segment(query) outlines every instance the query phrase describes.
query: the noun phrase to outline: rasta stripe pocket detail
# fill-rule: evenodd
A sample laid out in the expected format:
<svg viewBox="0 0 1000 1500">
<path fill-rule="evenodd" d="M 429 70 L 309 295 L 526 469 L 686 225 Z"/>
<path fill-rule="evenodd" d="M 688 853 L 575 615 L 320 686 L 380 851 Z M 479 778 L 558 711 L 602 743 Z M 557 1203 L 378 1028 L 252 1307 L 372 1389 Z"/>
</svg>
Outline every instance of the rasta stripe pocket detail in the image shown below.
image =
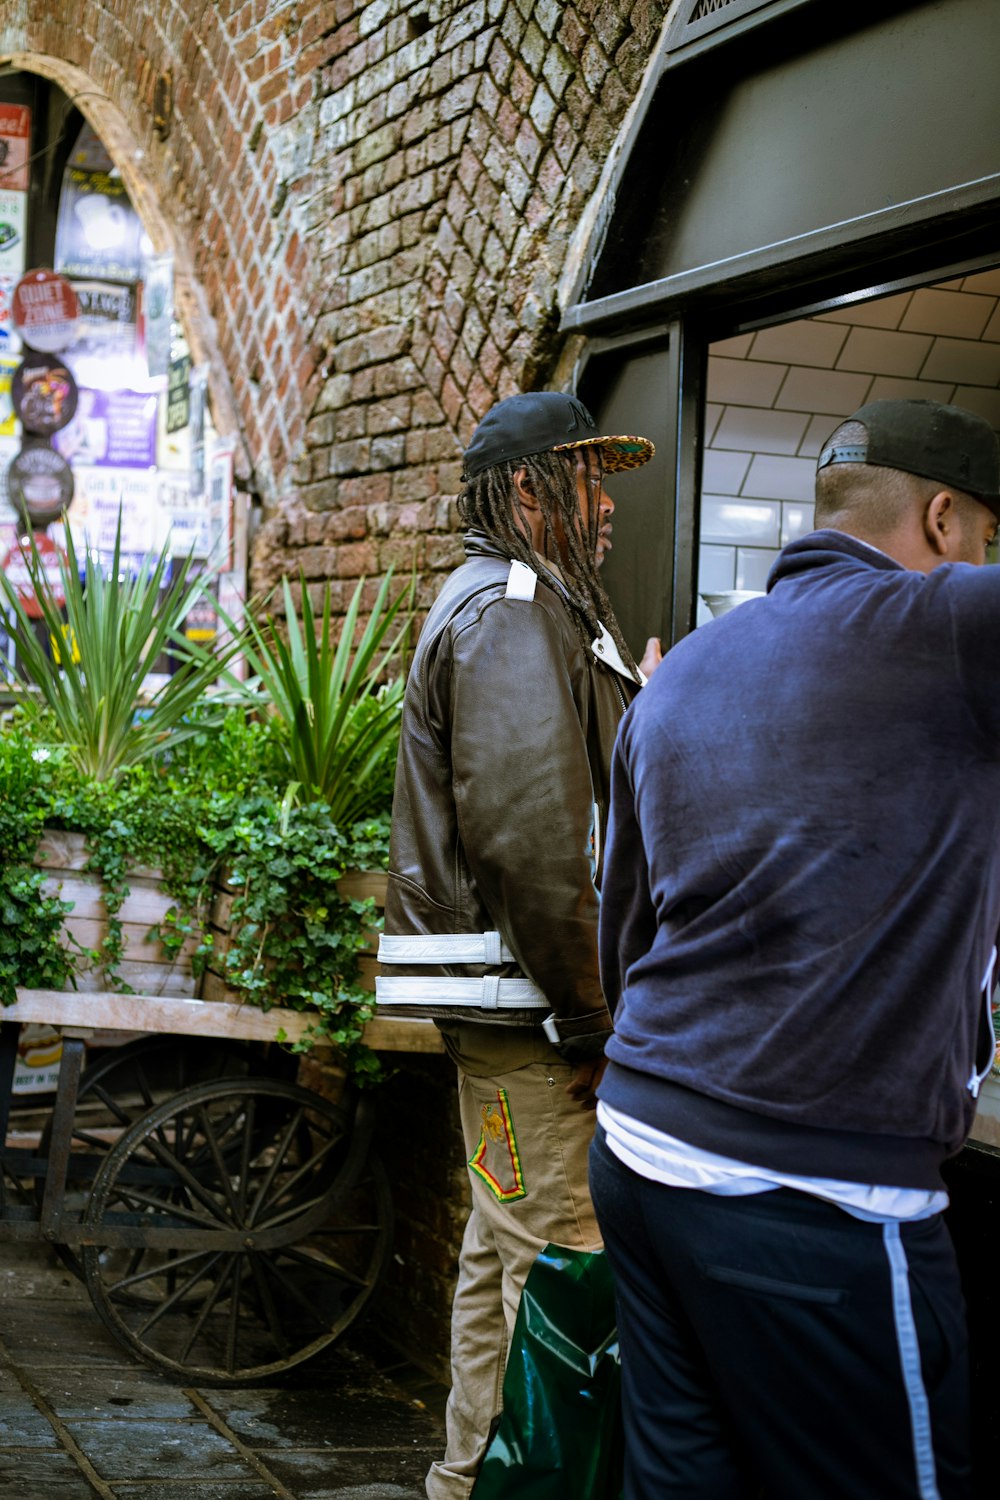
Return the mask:
<svg viewBox="0 0 1000 1500">
<path fill-rule="evenodd" d="M 495 1100 L 483 1104 L 480 1111 L 482 1126 L 479 1143 L 469 1162 L 469 1167 L 486 1185 L 498 1200 L 503 1203 L 516 1201 L 527 1196 L 520 1157 L 507 1092 L 500 1087 Z"/>
</svg>

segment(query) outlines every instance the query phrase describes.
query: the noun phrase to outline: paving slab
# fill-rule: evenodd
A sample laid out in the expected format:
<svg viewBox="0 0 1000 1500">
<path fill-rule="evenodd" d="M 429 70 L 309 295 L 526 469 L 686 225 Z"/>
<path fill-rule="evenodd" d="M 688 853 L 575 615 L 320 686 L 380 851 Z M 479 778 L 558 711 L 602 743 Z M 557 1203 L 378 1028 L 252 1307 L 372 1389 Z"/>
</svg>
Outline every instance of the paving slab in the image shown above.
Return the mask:
<svg viewBox="0 0 1000 1500">
<path fill-rule="evenodd" d="M 20 1451 L 0 1451 L 0 1493 L 7 1494 L 20 1500 L 91 1500 L 101 1492 L 93 1488 L 71 1455 L 64 1452 L 42 1453 L 32 1450 Z"/>
<path fill-rule="evenodd" d="M 90 1367 L 71 1363 L 62 1363 L 52 1368 L 32 1368 L 33 1384 L 58 1416 L 64 1420 L 119 1415 L 141 1414 L 142 1419 L 180 1419 L 193 1417 L 195 1410 L 191 1398 L 175 1385 L 140 1366 L 124 1367 Z"/>
<path fill-rule="evenodd" d="M 264 1482 L 202 1481 L 193 1489 L 190 1483 L 164 1480 L 134 1484 L 115 1483 L 113 1492 L 116 1500 L 273 1500 L 278 1491 L 270 1484 Z"/>
<path fill-rule="evenodd" d="M 426 1413 L 400 1402 L 398 1393 L 389 1388 L 371 1390 L 369 1367 L 367 1388 L 355 1379 L 345 1387 L 325 1382 L 310 1390 L 295 1391 L 273 1390 L 216 1391 L 204 1392 L 207 1404 L 224 1417 L 226 1424 L 254 1449 L 325 1448 L 371 1448 L 381 1446 L 394 1449 L 428 1442 L 428 1425 Z"/>
<path fill-rule="evenodd" d="M 433 1455 L 416 1448 L 405 1451 L 380 1448 L 375 1450 L 340 1450 L 312 1453 L 305 1451 L 270 1454 L 268 1466 L 299 1500 L 365 1500 L 424 1500 L 423 1480 Z"/>
<path fill-rule="evenodd" d="M 142 1417 L 68 1422 L 66 1429 L 100 1476 L 109 1480 L 159 1479 L 167 1475 L 188 1480 L 224 1476 L 248 1480 L 258 1477 L 227 1438 L 200 1420 L 169 1422 Z"/>
</svg>

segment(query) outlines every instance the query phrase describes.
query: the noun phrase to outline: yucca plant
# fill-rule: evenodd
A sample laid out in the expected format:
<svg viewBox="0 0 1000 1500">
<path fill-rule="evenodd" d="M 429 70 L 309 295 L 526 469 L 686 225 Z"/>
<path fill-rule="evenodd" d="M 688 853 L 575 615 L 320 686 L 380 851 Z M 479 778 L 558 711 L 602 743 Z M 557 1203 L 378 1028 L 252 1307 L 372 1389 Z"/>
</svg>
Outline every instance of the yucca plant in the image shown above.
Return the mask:
<svg viewBox="0 0 1000 1500">
<path fill-rule="evenodd" d="M 191 559 L 172 560 L 169 543 L 134 571 L 122 570 L 120 517 L 110 569 L 88 557 L 84 578 L 68 525 L 59 570 L 64 605 L 46 572 L 33 538 L 24 548 L 25 562 L 50 649 L 36 635 L 14 583 L 0 573 L 0 587 L 7 610 L 14 615 L 19 671 L 29 685 L 18 701 L 27 719 L 39 729 L 41 738 L 58 737 L 82 774 L 98 781 L 111 781 L 164 746 L 204 729 L 204 714 L 196 725 L 189 717 L 219 672 L 220 664 L 206 652 L 189 650 L 182 633 L 184 619 L 211 586 L 207 574 L 192 574 Z M 164 685 L 149 695 L 144 685 L 158 657 L 169 647 L 180 664 Z"/>
<path fill-rule="evenodd" d="M 247 685 L 251 694 L 263 690 L 270 711 L 282 721 L 290 781 L 307 797 L 328 801 L 336 823 L 345 828 L 371 813 L 373 804 L 386 797 L 397 746 L 403 691 L 403 662 L 412 614 L 413 582 L 390 600 L 391 572 L 383 579 L 358 644 L 354 646 L 365 579 L 359 580 L 342 621 L 333 615 L 330 584 L 325 587 L 320 615 L 316 613 L 303 580 L 299 613 L 287 579 L 283 580 L 284 620 L 267 616 L 262 625 L 248 615 L 239 647 L 257 681 Z"/>
</svg>

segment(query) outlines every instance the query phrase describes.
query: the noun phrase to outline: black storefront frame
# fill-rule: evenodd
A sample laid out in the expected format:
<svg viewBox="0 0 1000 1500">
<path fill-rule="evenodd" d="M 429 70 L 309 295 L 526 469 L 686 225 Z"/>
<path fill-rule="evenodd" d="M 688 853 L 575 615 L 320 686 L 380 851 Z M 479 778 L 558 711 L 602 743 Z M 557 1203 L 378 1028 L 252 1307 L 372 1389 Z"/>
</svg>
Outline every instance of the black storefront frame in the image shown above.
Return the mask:
<svg viewBox="0 0 1000 1500">
<path fill-rule="evenodd" d="M 710 344 L 724 338 L 841 307 L 1000 266 L 1000 231 L 964 226 L 960 239 L 966 252 L 958 259 L 899 275 L 900 263 L 873 258 L 859 269 L 852 247 L 847 246 L 840 264 L 833 254 L 823 280 L 809 280 L 809 302 L 802 301 L 804 284 L 776 273 L 772 286 L 734 287 L 728 297 L 696 297 L 675 310 L 675 316 L 643 329 L 619 313 L 597 323 L 607 330 L 590 338 L 577 367 L 584 384 L 590 362 L 603 356 L 628 358 L 631 351 L 658 344 L 663 349 L 673 427 L 667 434 L 674 487 L 674 505 L 661 508 L 671 565 L 660 616 L 663 645 L 672 645 L 695 626 L 702 447 L 704 438 L 706 368 Z M 972 1140 L 947 1166 L 944 1173 L 952 1201 L 946 1217 L 956 1247 L 968 1309 L 973 1390 L 973 1500 L 992 1500 L 996 1493 L 995 1424 L 1000 1402 L 1000 1366 L 990 1325 L 996 1285 L 994 1246 L 1000 1236 L 1000 1150 Z M 646 555 L 657 556 L 651 544 Z"/>
<path fill-rule="evenodd" d="M 658 351 L 661 387 L 651 432 L 665 456 L 658 508 L 647 496 L 643 513 L 647 545 L 633 547 L 637 573 L 607 580 L 615 608 L 626 612 L 633 590 L 649 596 L 656 581 L 639 577 L 642 570 L 660 567 L 658 608 L 647 617 L 668 647 L 694 628 L 706 376 L 709 347 L 721 339 L 1000 267 L 1000 175 L 956 183 L 951 189 L 709 265 L 587 301 L 581 284 L 561 323 L 565 333 L 585 336 L 577 367 L 578 385 L 602 420 L 601 396 L 609 381 L 593 377 L 602 362 L 626 365 L 645 349 Z M 996 1493 L 995 1414 L 1000 1405 L 1000 1367 L 989 1328 L 997 1278 L 991 1249 L 1000 1235 L 1000 1150 L 973 1141 L 947 1167 L 952 1203 L 947 1217 L 958 1252 L 969 1310 L 973 1377 L 974 1495 L 981 1500 Z M 620 505 L 615 528 L 628 526 L 626 507 Z"/>
<path fill-rule="evenodd" d="M 882 238 L 869 244 L 870 257 L 859 261 L 858 246 L 847 243 L 824 253 L 822 275 L 811 258 L 797 266 L 780 265 L 763 277 L 755 270 L 737 280 L 704 287 L 671 307 L 672 316 L 663 317 L 664 300 L 651 296 L 628 303 L 618 296 L 602 304 L 581 304 L 566 315 L 565 328 L 590 334 L 578 364 L 578 383 L 586 396 L 590 361 L 616 355 L 625 361 L 648 341 L 665 342 L 665 427 L 656 436 L 667 443 L 671 454 L 673 504 L 662 507 L 663 548 L 671 558 L 670 576 L 662 579 L 664 598 L 658 621 L 664 645 L 673 644 L 694 627 L 706 373 L 709 347 L 720 339 L 811 316 L 852 303 L 865 302 L 1000 266 L 1000 193 L 992 200 L 993 224 L 987 229 L 978 215 L 952 214 L 947 261 L 931 261 L 931 246 L 943 249 L 929 233 L 919 252 L 891 253 Z M 661 316 L 645 325 L 635 317 L 640 306 Z M 918 236 L 930 227 L 916 224 L 911 232 Z"/>
</svg>

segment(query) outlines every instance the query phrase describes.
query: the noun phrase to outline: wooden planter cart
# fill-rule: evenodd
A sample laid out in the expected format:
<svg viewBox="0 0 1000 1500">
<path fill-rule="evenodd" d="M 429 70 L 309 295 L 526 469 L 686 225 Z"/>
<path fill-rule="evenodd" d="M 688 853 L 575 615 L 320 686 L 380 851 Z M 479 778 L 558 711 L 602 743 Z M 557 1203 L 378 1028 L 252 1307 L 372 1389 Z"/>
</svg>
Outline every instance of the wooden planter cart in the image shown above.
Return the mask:
<svg viewBox="0 0 1000 1500">
<path fill-rule="evenodd" d="M 391 1251 L 392 1205 L 385 1173 L 371 1144 L 375 1106 L 371 1089 L 338 1104 L 295 1082 L 296 1057 L 267 1043 L 299 1040 L 311 1024 L 307 1013 L 165 994 L 88 993 L 18 989 L 15 1003 L 0 1012 L 0 1239 L 51 1244 L 83 1278 L 96 1310 L 117 1339 L 146 1362 L 197 1383 L 234 1385 L 274 1378 L 330 1346 L 349 1327 L 374 1293 Z M 19 1137 L 10 1105 L 20 1027 L 33 1024 L 53 1025 L 63 1036 L 63 1055 L 52 1113 L 39 1137 Z M 365 1041 L 378 1051 L 441 1051 L 438 1033 L 430 1022 L 374 1020 L 365 1029 Z M 85 1042 L 123 1031 L 143 1034 L 82 1069 Z"/>
</svg>

